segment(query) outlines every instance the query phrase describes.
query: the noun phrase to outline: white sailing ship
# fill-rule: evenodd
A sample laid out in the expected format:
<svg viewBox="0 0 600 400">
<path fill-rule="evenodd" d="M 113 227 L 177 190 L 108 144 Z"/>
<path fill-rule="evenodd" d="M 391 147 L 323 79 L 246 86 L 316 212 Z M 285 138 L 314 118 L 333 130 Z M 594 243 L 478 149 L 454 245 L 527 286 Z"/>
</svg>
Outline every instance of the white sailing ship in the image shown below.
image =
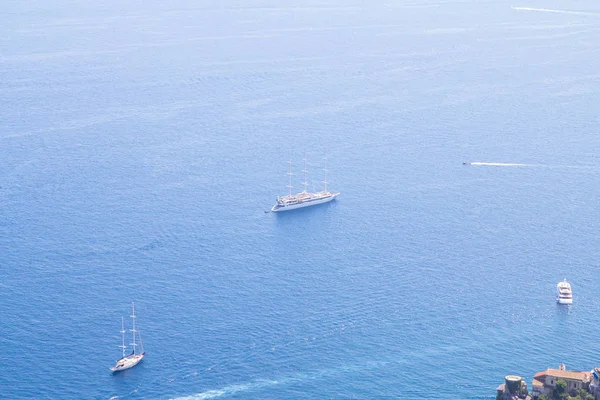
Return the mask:
<svg viewBox="0 0 600 400">
<path fill-rule="evenodd" d="M 122 348 L 122 356 L 110 370 L 116 372 L 128 369 L 133 367 L 141 361 L 145 355 L 142 342 L 141 335 L 138 330 L 136 330 L 135 320 L 136 320 L 134 303 L 132 301 L 132 329 L 130 330 L 132 333 L 132 343 L 129 344 L 132 346 L 132 353 L 126 355 L 125 352 L 127 346 L 125 346 L 125 338 L 124 319 L 122 316 L 122 327 L 121 331 L 122 339 L 122 346 L 118 346 Z M 136 353 L 136 348 L 138 345 L 136 342 L 136 335 L 139 339 L 140 351 Z"/>
<path fill-rule="evenodd" d="M 289 189 L 289 193 L 285 196 L 277 197 L 276 203 L 271 210 L 273 212 L 279 212 L 312 206 L 329 202 L 335 199 L 340 193 L 332 193 L 327 190 L 327 174 L 328 170 L 324 168 L 325 175 L 324 188 L 321 192 L 311 192 L 307 191 L 308 186 L 307 175 L 308 171 L 306 165 L 306 156 L 304 159 L 304 168 L 302 171 L 304 174 L 304 180 L 302 183 L 305 189 L 301 192 L 293 195 L 292 192 L 292 162 L 288 160 L 289 168 L 288 174 L 289 176 L 289 183 L 287 186 Z"/>
</svg>

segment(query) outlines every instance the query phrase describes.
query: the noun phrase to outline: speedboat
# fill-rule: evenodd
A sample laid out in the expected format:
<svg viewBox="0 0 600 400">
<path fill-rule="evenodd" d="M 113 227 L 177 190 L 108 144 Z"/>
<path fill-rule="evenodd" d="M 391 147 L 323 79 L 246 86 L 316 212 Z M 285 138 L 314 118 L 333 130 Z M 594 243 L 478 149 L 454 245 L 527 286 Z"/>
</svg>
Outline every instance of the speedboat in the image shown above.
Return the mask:
<svg viewBox="0 0 600 400">
<path fill-rule="evenodd" d="M 572 292 L 571 285 L 564 279 L 563 281 L 558 283 L 557 286 L 557 302 L 560 304 L 572 304 L 573 301 L 572 296 Z"/>
</svg>

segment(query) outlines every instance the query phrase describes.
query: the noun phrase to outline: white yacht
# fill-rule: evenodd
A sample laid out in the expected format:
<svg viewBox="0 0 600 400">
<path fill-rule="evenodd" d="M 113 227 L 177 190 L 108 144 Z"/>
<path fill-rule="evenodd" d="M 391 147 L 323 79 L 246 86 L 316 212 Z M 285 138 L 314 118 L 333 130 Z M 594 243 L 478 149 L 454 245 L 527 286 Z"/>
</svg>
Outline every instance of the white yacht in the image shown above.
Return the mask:
<svg viewBox="0 0 600 400">
<path fill-rule="evenodd" d="M 325 177 L 323 191 L 317 192 L 307 192 L 308 183 L 307 181 L 306 156 L 304 159 L 304 168 L 302 172 L 304 173 L 304 180 L 302 184 L 304 185 L 304 191 L 293 195 L 292 190 L 291 178 L 293 174 L 291 168 L 292 161 L 289 161 L 289 184 L 286 186 L 290 189 L 288 195 L 280 197 L 277 197 L 276 203 L 271 210 L 273 212 L 281 212 L 315 205 L 329 202 L 335 199 L 340 193 L 332 193 L 327 190 L 327 185 L 326 174 Z M 325 174 L 327 173 L 327 169 L 325 168 Z"/>
<path fill-rule="evenodd" d="M 560 304 L 572 304 L 572 292 L 570 284 L 565 280 L 563 281 L 558 283 L 557 286 L 557 302 Z"/>
<path fill-rule="evenodd" d="M 132 333 L 132 351 L 129 355 L 125 355 L 125 351 L 127 347 L 124 342 L 125 333 L 124 324 L 124 319 L 122 316 L 122 327 L 121 331 L 122 337 L 122 346 L 118 346 L 122 348 L 122 356 L 110 370 L 116 372 L 128 369 L 133 367 L 141 361 L 145 355 L 140 333 L 135 327 L 135 311 L 134 304 L 132 301 L 132 329 L 130 330 Z M 139 344 L 136 344 L 136 335 L 139 339 L 139 343 L 141 352 L 136 352 L 136 348 Z"/>
</svg>

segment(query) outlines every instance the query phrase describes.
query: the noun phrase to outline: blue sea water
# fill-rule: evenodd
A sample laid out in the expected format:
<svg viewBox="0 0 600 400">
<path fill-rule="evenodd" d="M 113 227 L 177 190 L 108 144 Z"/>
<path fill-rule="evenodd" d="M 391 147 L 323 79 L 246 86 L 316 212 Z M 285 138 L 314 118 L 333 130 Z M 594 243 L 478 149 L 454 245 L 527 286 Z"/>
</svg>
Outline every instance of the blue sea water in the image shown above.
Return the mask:
<svg viewBox="0 0 600 400">
<path fill-rule="evenodd" d="M 597 348 L 600 319 L 600 101 L 600 7 L 595 1 L 343 0 L 103 1 L 4 1 L 0 18 L 0 331 L 0 398 L 111 399 L 492 399 L 505 374 L 521 374 L 530 385 L 533 374 L 564 362 L 569 369 L 584 370 L 600 365 Z M 295 186 L 299 189 L 304 152 L 315 189 L 319 190 L 326 155 L 331 189 L 342 192 L 337 202 L 282 214 L 264 213 L 285 190 L 288 158 L 295 162 Z M 127 316 L 134 300 L 147 356 L 138 367 L 115 376 L 108 369 L 120 355 L 120 316 Z M 574 306 L 567 308 L 554 304 L 555 284 L 565 277 L 573 284 Z M 497 165 L 461 165 L 464 160 Z"/>
</svg>

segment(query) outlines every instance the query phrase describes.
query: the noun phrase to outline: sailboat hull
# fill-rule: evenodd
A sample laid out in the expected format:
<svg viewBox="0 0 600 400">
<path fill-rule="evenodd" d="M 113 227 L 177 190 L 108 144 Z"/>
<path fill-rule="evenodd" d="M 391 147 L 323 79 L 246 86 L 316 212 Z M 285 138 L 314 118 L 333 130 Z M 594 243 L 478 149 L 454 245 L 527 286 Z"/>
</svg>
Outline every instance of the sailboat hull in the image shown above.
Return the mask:
<svg viewBox="0 0 600 400">
<path fill-rule="evenodd" d="M 109 369 L 114 372 L 117 372 L 129 369 L 135 366 L 142 360 L 145 355 L 145 351 L 144 353 L 132 355 L 123 358 L 117 361 L 116 365 Z"/>
<path fill-rule="evenodd" d="M 335 199 L 340 193 L 333 193 L 328 196 L 311 200 L 299 202 L 298 203 L 281 205 L 277 204 L 270 210 L 273 212 L 280 212 L 303 208 L 325 203 L 329 202 Z"/>
</svg>

